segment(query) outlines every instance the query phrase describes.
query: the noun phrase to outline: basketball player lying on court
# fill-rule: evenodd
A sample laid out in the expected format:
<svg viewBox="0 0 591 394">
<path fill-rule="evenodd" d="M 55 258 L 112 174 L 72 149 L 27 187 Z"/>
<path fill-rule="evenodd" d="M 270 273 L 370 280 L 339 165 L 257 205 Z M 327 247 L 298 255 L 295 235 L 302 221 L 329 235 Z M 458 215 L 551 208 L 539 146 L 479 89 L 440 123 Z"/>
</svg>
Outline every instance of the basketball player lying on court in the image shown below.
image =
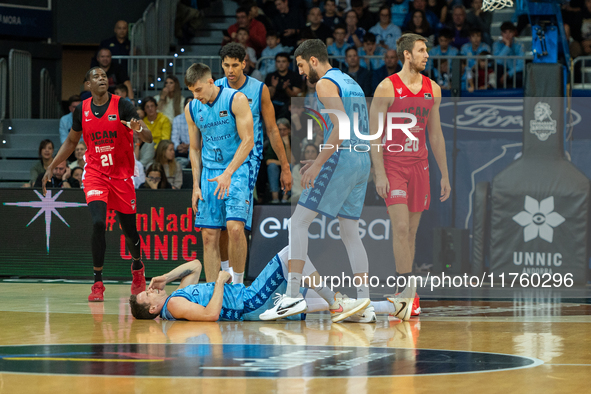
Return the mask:
<svg viewBox="0 0 591 394">
<path fill-rule="evenodd" d="M 196 260 L 183 264 L 166 274 L 153 278 L 147 290 L 136 295 L 132 295 L 129 300 L 132 314 L 136 319 L 153 319 L 159 316 L 167 320 L 209 321 L 228 320 L 234 321 L 251 320 L 260 320 L 259 315 L 269 309 L 285 291 L 287 274 L 288 246 L 275 255 L 249 287 L 239 284 L 229 284 L 232 277 L 227 271 L 220 271 L 216 282 L 198 284 L 202 268 L 200 261 Z M 372 302 L 371 307 L 348 311 L 341 313 L 331 311 L 333 322 L 342 320 L 361 323 L 371 323 L 376 321 L 375 313 L 388 313 L 403 320 L 409 320 L 411 313 L 412 300 L 393 297 L 386 301 Z M 308 305 L 307 313 L 329 310 L 329 305 L 336 303 L 338 298 L 347 297 L 329 290 L 331 296 L 326 295 L 327 291 L 320 292 L 328 299 L 321 299 L 316 292 L 321 289 L 317 287 L 313 289 L 306 289 L 303 293 Z M 320 283 L 320 278 L 311 261 L 307 257 L 303 271 L 303 275 L 313 278 L 312 282 Z M 166 284 L 178 279 L 182 280 L 176 291 L 169 295 L 164 290 Z M 304 314 L 297 314 L 287 319 L 301 320 L 304 318 Z"/>
</svg>

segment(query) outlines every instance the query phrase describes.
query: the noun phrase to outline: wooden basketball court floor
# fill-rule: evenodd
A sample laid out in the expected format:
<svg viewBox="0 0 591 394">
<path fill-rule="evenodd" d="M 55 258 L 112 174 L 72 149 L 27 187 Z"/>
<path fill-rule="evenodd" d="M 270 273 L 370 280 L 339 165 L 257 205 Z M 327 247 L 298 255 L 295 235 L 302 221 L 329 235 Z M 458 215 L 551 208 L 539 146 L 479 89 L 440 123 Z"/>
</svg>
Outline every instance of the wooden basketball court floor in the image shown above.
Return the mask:
<svg viewBox="0 0 591 394">
<path fill-rule="evenodd" d="M 328 313 L 308 314 L 305 321 L 197 323 L 193 322 L 137 321 L 132 318 L 127 304 L 129 285 L 107 284 L 104 303 L 87 303 L 90 284 L 50 283 L 30 283 L 2 281 L 0 287 L 0 393 L 208 393 L 355 393 L 414 393 L 435 392 L 458 393 L 574 393 L 591 392 L 591 292 L 584 287 L 575 292 L 522 290 L 499 297 L 489 293 L 471 294 L 472 302 L 460 291 L 422 298 L 423 315 L 406 323 L 380 314 L 377 324 L 331 324 Z"/>
</svg>

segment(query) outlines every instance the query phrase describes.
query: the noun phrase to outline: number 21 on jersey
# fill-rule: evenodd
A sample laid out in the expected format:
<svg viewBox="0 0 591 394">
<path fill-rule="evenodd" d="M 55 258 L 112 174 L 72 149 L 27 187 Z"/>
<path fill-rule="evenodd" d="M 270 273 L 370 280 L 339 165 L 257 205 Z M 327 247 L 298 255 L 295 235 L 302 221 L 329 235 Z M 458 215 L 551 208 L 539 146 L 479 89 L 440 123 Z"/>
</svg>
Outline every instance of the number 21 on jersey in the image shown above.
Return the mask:
<svg viewBox="0 0 591 394">
<path fill-rule="evenodd" d="M 107 154 L 105 154 L 101 155 L 101 163 L 103 167 L 113 165 L 113 162 L 111 153 Z"/>
</svg>

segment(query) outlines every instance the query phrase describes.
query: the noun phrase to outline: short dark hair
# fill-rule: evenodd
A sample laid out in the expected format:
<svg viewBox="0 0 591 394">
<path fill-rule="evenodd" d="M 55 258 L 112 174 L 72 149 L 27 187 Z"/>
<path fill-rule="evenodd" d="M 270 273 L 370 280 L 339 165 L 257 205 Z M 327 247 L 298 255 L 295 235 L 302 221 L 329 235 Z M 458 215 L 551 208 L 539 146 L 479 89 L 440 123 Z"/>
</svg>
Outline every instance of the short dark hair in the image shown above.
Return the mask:
<svg viewBox="0 0 591 394">
<path fill-rule="evenodd" d="M 422 36 L 414 33 L 404 33 L 397 41 L 397 49 L 396 49 L 398 57 L 403 64 L 405 60 L 404 55 L 405 50 L 410 52 L 411 54 L 416 41 L 428 42 L 428 40 Z"/>
<path fill-rule="evenodd" d="M 379 14 L 382 12 L 380 11 L 387 10 L 390 16 L 391 16 L 391 10 L 390 6 L 386 5 L 382 5 L 384 6 L 381 6 L 379 10 Z"/>
<path fill-rule="evenodd" d="M 271 29 L 267 31 L 266 37 L 273 37 L 280 38 L 279 34 L 275 30 Z"/>
<path fill-rule="evenodd" d="M 246 55 L 246 51 L 243 45 L 236 43 L 232 42 L 225 45 L 221 48 L 219 53 L 220 59 L 223 62 L 225 58 L 236 59 L 240 62 L 244 61 Z"/>
<path fill-rule="evenodd" d="M 115 90 L 121 90 L 125 92 L 127 94 L 129 94 L 127 86 L 124 84 L 118 84 L 117 86 L 116 84 Z"/>
<path fill-rule="evenodd" d="M 145 111 L 145 107 L 147 103 L 152 102 L 156 105 L 157 108 L 158 104 L 154 97 L 150 96 L 146 96 L 142 101 L 141 106 L 142 111 L 146 112 Z"/>
<path fill-rule="evenodd" d="M 137 319 L 153 319 L 159 316 L 159 312 L 154 314 L 149 312 L 150 305 L 148 303 L 140 304 L 137 300 L 137 295 L 131 295 L 129 299 L 129 303 L 133 317 Z"/>
<path fill-rule="evenodd" d="M 41 160 L 42 160 L 41 153 L 44 148 L 48 145 L 51 144 L 52 148 L 54 148 L 55 150 L 53 142 L 49 139 L 45 139 L 41 141 L 40 144 L 38 151 L 38 155 Z"/>
<path fill-rule="evenodd" d="M 472 36 L 474 34 L 478 34 L 482 35 L 482 30 L 478 28 L 471 28 L 469 31 L 469 36 Z"/>
<path fill-rule="evenodd" d="M 345 30 L 346 33 L 347 29 L 345 25 L 340 23 L 341 24 L 336 25 L 333 31 L 336 31 L 337 29 L 341 29 Z"/>
<path fill-rule="evenodd" d="M 95 66 L 88 70 L 85 77 L 85 81 L 90 81 L 91 76 L 93 71 L 98 69 L 102 70 L 102 68 L 98 66 Z"/>
<path fill-rule="evenodd" d="M 328 62 L 328 55 L 327 48 L 323 41 L 319 39 L 311 39 L 301 43 L 294 53 L 295 58 L 300 57 L 305 61 L 309 62 L 310 58 L 313 57 L 317 58 L 319 62 L 324 63 Z"/>
<path fill-rule="evenodd" d="M 371 33 L 372 32 L 368 32 L 364 35 L 363 40 L 364 44 L 365 42 L 376 43 L 376 38 L 375 34 Z"/>
<path fill-rule="evenodd" d="M 73 104 L 71 103 L 82 101 L 80 95 L 73 95 L 69 97 L 68 102 L 68 106 L 70 106 Z"/>
<path fill-rule="evenodd" d="M 235 13 L 237 14 L 240 13 L 244 13 L 248 16 L 251 7 L 249 8 L 248 8 L 244 6 L 240 6 L 242 7 L 238 7 Z"/>
<path fill-rule="evenodd" d="M 326 5 L 326 2 L 330 2 L 329 1 L 333 3 L 335 3 L 336 6 L 336 0 L 326 0 L 325 3 Z"/>
<path fill-rule="evenodd" d="M 358 52 L 357 48 L 353 45 L 346 49 L 345 54 L 345 55 L 349 54 L 347 53 L 352 50 L 355 51 L 356 54 L 358 54 Z"/>
<path fill-rule="evenodd" d="M 290 57 L 289 53 L 285 52 L 282 52 L 275 55 L 275 60 L 276 60 L 281 57 L 285 58 L 289 61 L 288 62 L 290 61 Z"/>
<path fill-rule="evenodd" d="M 241 31 L 245 31 L 248 35 L 250 35 L 249 30 L 247 28 L 243 27 L 239 27 L 236 32 L 236 34 Z"/>
<path fill-rule="evenodd" d="M 363 0 L 351 0 L 351 7 L 363 7 Z"/>
<path fill-rule="evenodd" d="M 202 63 L 193 63 L 187 70 L 185 74 L 184 82 L 187 87 L 192 87 L 198 81 L 206 77 L 212 78 L 211 69 L 206 65 Z"/>
<path fill-rule="evenodd" d="M 453 39 L 454 37 L 454 33 L 450 28 L 446 27 L 445 27 L 441 29 L 439 35 L 440 37 L 444 37 L 448 39 Z"/>
<path fill-rule="evenodd" d="M 500 28 L 501 32 L 503 32 L 509 30 L 516 31 L 517 29 L 514 24 L 510 21 L 507 21 L 503 22 Z"/>
</svg>

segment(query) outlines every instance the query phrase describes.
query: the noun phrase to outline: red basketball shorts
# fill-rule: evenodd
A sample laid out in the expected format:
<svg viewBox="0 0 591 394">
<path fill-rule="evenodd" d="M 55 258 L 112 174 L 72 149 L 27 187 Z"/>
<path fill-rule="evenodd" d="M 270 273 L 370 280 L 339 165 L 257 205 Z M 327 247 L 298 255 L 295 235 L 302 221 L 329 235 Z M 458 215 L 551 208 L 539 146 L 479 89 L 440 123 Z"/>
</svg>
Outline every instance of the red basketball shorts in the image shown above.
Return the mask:
<svg viewBox="0 0 591 394">
<path fill-rule="evenodd" d="M 385 200 L 387 206 L 398 204 L 406 204 L 410 212 L 421 212 L 428 209 L 430 204 L 429 167 L 428 160 L 425 160 L 410 166 L 388 166 L 386 169 L 386 175 L 388 179 L 390 187 L 388 196 Z"/>
<path fill-rule="evenodd" d="M 102 174 L 91 173 L 91 174 L 85 173 L 83 180 L 84 190 L 87 204 L 93 201 L 103 201 L 107 203 L 107 209 L 117 211 L 126 214 L 136 213 L 136 195 L 133 181 L 131 177 L 126 179 L 114 179 Z"/>
</svg>

